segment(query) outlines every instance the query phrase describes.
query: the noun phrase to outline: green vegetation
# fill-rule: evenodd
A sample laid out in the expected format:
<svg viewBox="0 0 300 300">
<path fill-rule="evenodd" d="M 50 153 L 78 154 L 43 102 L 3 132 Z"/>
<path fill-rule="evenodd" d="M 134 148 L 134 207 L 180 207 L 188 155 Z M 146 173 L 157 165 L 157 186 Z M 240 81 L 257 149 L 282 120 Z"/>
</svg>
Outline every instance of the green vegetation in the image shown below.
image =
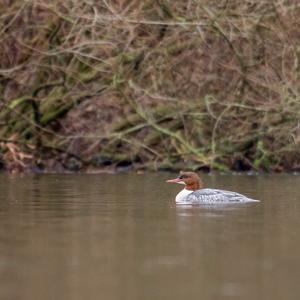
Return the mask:
<svg viewBox="0 0 300 300">
<path fill-rule="evenodd" d="M 6 0 L 0 6 L 0 38 L 0 165 L 10 171 L 22 170 L 69 171 L 120 168 L 250 170 L 277 171 L 300 169 L 300 42 L 299 38 L 300 8 L 298 1 L 248 1 L 226 0 L 181 1 L 177 0 L 114 1 Z"/>
</svg>

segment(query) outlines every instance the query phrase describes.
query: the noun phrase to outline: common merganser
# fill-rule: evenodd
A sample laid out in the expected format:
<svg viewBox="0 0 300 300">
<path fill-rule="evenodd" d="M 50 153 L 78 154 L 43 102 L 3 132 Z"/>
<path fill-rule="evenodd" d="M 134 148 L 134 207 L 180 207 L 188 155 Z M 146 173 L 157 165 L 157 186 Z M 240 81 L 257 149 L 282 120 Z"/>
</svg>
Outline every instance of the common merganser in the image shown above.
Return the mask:
<svg viewBox="0 0 300 300">
<path fill-rule="evenodd" d="M 238 203 L 255 202 L 259 202 L 259 200 L 255 200 L 247 197 L 241 194 L 235 192 L 217 189 L 203 188 L 202 182 L 200 178 L 196 173 L 192 172 L 181 172 L 179 176 L 174 179 L 168 180 L 165 182 L 171 183 L 175 183 L 184 184 L 185 188 L 180 192 L 177 195 L 175 199 L 176 203 L 192 203 L 190 204 L 197 203 Z"/>
</svg>

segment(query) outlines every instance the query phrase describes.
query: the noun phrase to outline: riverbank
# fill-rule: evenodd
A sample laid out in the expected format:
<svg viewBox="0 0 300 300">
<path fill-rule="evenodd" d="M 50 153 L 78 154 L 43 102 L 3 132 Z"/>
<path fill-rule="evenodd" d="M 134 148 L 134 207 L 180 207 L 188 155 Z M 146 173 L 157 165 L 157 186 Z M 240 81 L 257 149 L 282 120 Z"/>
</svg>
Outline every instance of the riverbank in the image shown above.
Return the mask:
<svg viewBox="0 0 300 300">
<path fill-rule="evenodd" d="M 11 172 L 87 172 L 93 170 L 177 170 L 262 171 L 267 172 L 300 171 L 300 141 L 299 50 L 297 29 L 300 25 L 300 8 L 297 1 L 266 3 L 256 0 L 250 4 L 237 1 L 205 1 L 192 3 L 151 1 L 87 4 L 62 3 L 58 1 L 19 1 L 7 3 L 1 10 L 1 25 L 2 31 L 0 67 L 0 167 Z"/>
</svg>

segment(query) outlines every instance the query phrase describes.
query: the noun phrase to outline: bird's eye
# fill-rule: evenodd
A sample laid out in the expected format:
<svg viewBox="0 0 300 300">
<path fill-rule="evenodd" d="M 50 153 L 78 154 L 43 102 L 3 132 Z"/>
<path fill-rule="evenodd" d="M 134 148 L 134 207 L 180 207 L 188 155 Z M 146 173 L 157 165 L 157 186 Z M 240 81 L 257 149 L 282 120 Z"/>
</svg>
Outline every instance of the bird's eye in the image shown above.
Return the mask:
<svg viewBox="0 0 300 300">
<path fill-rule="evenodd" d="M 184 179 L 188 177 L 185 175 L 181 175 L 177 178 L 182 179 Z"/>
</svg>

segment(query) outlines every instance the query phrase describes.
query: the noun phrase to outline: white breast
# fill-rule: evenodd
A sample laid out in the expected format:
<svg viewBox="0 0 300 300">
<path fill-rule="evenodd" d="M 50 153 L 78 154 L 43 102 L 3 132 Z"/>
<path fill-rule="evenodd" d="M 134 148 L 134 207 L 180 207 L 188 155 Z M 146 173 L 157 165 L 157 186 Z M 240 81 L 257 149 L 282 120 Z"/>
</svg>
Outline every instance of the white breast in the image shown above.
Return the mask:
<svg viewBox="0 0 300 300">
<path fill-rule="evenodd" d="M 186 196 L 193 192 L 193 191 L 185 189 L 184 189 L 178 193 L 175 199 L 176 202 L 184 202 Z"/>
</svg>

